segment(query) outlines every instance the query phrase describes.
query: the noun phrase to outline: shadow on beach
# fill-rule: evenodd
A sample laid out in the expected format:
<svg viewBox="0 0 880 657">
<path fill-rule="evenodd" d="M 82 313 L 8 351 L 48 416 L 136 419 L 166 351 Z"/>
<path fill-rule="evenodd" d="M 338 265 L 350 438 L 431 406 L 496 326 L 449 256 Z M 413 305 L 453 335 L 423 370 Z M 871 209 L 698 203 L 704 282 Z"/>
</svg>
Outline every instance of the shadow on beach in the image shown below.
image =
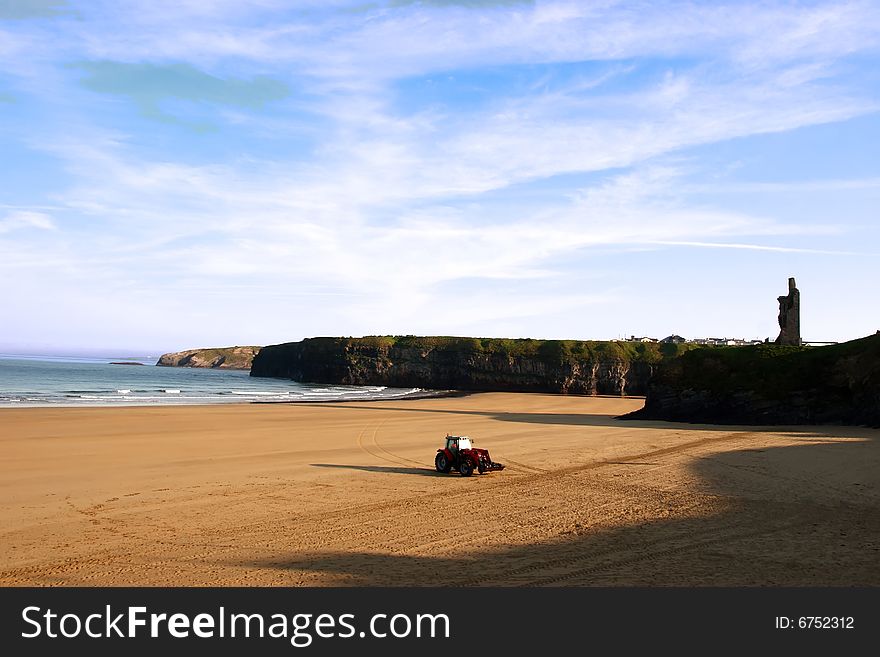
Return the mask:
<svg viewBox="0 0 880 657">
<path fill-rule="evenodd" d="M 443 414 L 483 417 L 504 422 L 597 427 L 653 429 L 670 429 L 678 427 L 688 431 L 703 431 L 719 433 L 735 431 L 746 431 L 752 433 L 795 434 L 809 434 L 819 438 L 847 436 L 859 436 L 861 431 L 867 435 L 876 435 L 877 431 L 866 427 L 831 425 L 763 425 L 759 426 L 726 424 L 697 424 L 656 420 L 629 419 L 619 415 L 602 414 L 506 412 L 420 408 L 414 405 L 406 407 L 376 406 L 353 402 L 349 405 L 341 404 L 321 403 L 323 407 L 366 410 L 384 412 Z"/>
</svg>

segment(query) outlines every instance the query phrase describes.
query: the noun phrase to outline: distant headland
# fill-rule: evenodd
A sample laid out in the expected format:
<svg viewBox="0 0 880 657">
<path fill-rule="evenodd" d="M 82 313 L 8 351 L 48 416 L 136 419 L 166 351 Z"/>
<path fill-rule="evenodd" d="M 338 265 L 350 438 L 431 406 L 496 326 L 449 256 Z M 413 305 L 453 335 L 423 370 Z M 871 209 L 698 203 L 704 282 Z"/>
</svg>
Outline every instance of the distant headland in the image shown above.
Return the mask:
<svg viewBox="0 0 880 657">
<path fill-rule="evenodd" d="M 156 366 L 207 368 L 234 369 L 249 370 L 255 355 L 260 351 L 261 347 L 257 346 L 234 346 L 230 347 L 192 349 L 184 351 L 163 354 L 157 361 Z"/>
</svg>

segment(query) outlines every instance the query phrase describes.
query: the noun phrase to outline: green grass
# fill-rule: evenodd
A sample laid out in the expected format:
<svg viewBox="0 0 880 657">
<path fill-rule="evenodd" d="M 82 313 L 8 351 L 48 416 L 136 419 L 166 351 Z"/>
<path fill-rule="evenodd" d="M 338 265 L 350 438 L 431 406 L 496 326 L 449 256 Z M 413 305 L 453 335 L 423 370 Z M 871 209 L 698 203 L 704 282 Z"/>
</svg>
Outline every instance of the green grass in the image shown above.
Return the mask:
<svg viewBox="0 0 880 657">
<path fill-rule="evenodd" d="M 529 358 L 551 363 L 614 361 L 625 363 L 632 362 L 656 363 L 674 358 L 694 349 L 715 349 L 691 344 L 670 344 L 605 341 L 552 340 L 406 335 L 402 336 L 368 336 L 360 338 L 312 338 L 304 341 L 312 352 L 336 352 L 345 351 L 350 357 L 361 351 L 415 350 L 421 352 L 438 351 L 506 358 Z"/>
</svg>

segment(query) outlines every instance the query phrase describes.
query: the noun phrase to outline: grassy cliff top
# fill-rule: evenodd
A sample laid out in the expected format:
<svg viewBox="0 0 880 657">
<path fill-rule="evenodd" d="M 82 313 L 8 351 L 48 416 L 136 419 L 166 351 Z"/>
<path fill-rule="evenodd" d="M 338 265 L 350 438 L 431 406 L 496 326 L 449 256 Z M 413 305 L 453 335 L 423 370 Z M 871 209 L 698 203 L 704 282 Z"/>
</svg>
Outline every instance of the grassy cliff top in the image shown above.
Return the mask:
<svg viewBox="0 0 880 657">
<path fill-rule="evenodd" d="M 564 362 L 573 360 L 584 361 L 658 362 L 676 357 L 700 346 L 691 344 L 669 344 L 609 341 L 547 340 L 525 339 L 457 337 L 452 336 L 367 336 L 359 338 L 310 338 L 302 341 L 303 346 L 319 351 L 328 350 L 337 351 L 340 347 L 350 349 L 402 349 L 433 350 L 512 357 L 534 358 L 543 360 Z"/>
</svg>

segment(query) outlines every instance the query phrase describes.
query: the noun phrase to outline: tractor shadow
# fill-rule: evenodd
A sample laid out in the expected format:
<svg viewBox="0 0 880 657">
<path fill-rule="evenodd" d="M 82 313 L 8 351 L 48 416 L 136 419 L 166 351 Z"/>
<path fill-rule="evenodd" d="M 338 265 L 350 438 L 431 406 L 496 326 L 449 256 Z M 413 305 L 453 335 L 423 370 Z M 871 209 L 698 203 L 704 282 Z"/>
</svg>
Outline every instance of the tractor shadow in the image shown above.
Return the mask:
<svg viewBox="0 0 880 657">
<path fill-rule="evenodd" d="M 337 549 L 329 535 L 326 551 L 278 553 L 236 562 L 237 566 L 284 571 L 297 580 L 304 572 L 319 575 L 319 585 L 342 586 L 736 586 L 880 586 L 880 431 L 839 426 L 833 439 L 823 429 L 780 434 L 797 442 L 779 447 L 757 441 L 752 448 L 698 453 L 666 474 L 633 480 L 621 488 L 620 469 L 592 470 L 597 498 L 568 527 L 547 525 L 546 539 L 525 543 L 514 540 L 524 519 L 520 514 L 508 514 L 507 519 L 483 528 L 469 525 L 472 538 L 444 553 L 426 554 L 419 549 L 420 533 L 402 532 L 398 552 L 388 550 L 394 529 L 351 550 Z M 449 511 L 448 523 L 469 522 L 474 505 L 495 503 L 476 491 Z M 316 464 L 320 467 L 350 467 L 376 472 L 402 472 L 439 477 L 426 469 Z M 594 510 L 605 506 L 630 512 L 628 517 L 596 516 Z M 516 508 L 519 487 L 511 481 L 514 496 L 506 511 Z M 682 467 L 690 483 L 678 484 L 677 467 Z M 561 497 L 556 504 L 559 510 L 569 503 Z M 513 540 L 497 540 L 499 534 L 508 534 Z M 524 481 L 523 495 L 529 494 L 528 481 Z"/>
<path fill-rule="evenodd" d="M 376 473 L 393 474 L 402 474 L 432 477 L 448 477 L 449 475 L 437 472 L 435 468 L 424 468 L 400 466 L 382 466 L 343 464 L 313 463 L 309 466 L 321 468 L 344 469 Z"/>
</svg>

